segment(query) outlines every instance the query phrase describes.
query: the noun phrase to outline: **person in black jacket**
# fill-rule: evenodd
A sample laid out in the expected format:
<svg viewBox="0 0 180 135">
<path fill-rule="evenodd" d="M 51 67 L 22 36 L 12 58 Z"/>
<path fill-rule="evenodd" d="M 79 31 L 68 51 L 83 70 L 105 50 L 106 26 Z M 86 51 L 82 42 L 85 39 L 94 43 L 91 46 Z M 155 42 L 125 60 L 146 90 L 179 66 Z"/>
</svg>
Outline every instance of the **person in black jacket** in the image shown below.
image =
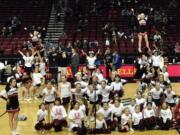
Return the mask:
<svg viewBox="0 0 180 135">
<path fill-rule="evenodd" d="M 79 54 L 75 51 L 77 50 L 73 48 L 72 50 L 71 61 L 71 66 L 73 75 L 74 75 L 78 72 L 79 60 Z"/>
<path fill-rule="evenodd" d="M 63 75 L 67 75 L 67 67 L 69 64 L 69 59 L 65 51 L 64 51 L 59 54 L 58 65 L 58 82 L 60 80 L 60 76 Z"/>
</svg>

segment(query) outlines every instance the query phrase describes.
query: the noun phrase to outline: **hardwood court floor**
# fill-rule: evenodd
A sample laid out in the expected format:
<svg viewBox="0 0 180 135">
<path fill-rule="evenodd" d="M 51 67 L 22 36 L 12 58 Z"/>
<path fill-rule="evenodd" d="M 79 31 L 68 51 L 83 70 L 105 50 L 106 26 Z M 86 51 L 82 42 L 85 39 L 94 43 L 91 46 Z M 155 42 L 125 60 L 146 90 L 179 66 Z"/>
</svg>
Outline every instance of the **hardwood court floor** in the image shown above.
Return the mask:
<svg viewBox="0 0 180 135">
<path fill-rule="evenodd" d="M 38 134 L 34 129 L 34 125 L 36 121 L 36 115 L 38 108 L 38 103 L 39 105 L 40 101 L 33 101 L 30 103 L 24 101 L 19 105 L 21 105 L 21 109 L 20 114 L 23 114 L 27 116 L 28 117 L 27 121 L 19 122 L 19 131 L 21 135 L 38 135 Z M 120 135 L 118 134 L 125 135 L 178 135 L 178 132 L 175 130 L 165 131 L 158 130 L 154 131 L 136 132 L 121 133 L 117 132 L 113 132 L 110 134 L 115 135 Z M 0 135 L 10 135 L 10 130 L 8 124 L 8 116 L 6 113 L 4 116 L 0 118 Z M 127 98 L 134 97 L 137 86 L 137 85 L 133 83 L 130 83 L 125 85 L 125 97 L 123 98 Z M 73 135 L 72 133 L 67 131 L 67 129 L 66 129 L 63 131 L 58 133 L 54 133 L 54 131 L 52 131 L 48 133 L 45 134 L 48 135 Z M 180 94 L 180 83 L 173 83 L 173 88 L 176 92 L 179 96 Z M 4 101 L 0 99 L 0 114 L 3 113 L 5 105 L 5 101 Z M 3 88 L 3 86 L 0 86 L 0 92 Z"/>
</svg>

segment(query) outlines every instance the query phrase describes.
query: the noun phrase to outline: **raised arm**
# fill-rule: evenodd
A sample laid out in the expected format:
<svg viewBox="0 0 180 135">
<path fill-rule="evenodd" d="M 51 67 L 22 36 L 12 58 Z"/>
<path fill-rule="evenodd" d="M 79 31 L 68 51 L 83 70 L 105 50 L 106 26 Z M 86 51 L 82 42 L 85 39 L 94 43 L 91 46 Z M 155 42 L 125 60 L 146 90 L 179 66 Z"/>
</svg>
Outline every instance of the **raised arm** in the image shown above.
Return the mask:
<svg viewBox="0 0 180 135">
<path fill-rule="evenodd" d="M 21 56 L 25 57 L 23 56 L 25 56 L 23 52 L 19 50 L 18 51 L 20 55 L 21 53 Z"/>
</svg>

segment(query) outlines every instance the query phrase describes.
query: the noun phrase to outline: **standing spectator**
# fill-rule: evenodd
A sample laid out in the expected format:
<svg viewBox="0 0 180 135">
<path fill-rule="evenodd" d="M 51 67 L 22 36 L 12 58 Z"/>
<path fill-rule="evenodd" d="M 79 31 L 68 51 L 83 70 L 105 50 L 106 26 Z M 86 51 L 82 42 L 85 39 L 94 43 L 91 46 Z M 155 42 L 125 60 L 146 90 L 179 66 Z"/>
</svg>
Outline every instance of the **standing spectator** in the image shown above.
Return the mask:
<svg viewBox="0 0 180 135">
<path fill-rule="evenodd" d="M 122 62 L 122 60 L 120 56 L 116 50 L 113 54 L 113 68 L 116 70 L 121 66 Z"/>
<path fill-rule="evenodd" d="M 109 48 L 107 48 L 105 52 L 105 56 L 104 56 L 106 68 L 106 74 L 107 78 L 111 78 L 109 76 L 109 70 L 112 70 L 112 56 L 111 52 Z"/>
<path fill-rule="evenodd" d="M 57 70 L 56 68 L 58 64 L 58 54 L 55 47 L 53 47 L 49 54 L 49 64 L 50 68 L 49 66 L 50 72 L 51 74 L 52 72 L 52 78 L 55 79 L 57 78 L 57 74 L 56 76 Z"/>
<path fill-rule="evenodd" d="M 58 63 L 58 81 L 60 81 L 60 77 L 61 75 L 65 75 L 66 77 L 67 71 L 66 67 L 69 65 L 68 59 L 69 60 L 67 55 L 65 51 L 64 50 L 61 54 L 60 52 Z"/>
<path fill-rule="evenodd" d="M 75 48 L 74 49 L 73 47 L 72 52 L 71 60 L 72 72 L 74 76 L 78 71 L 79 61 L 79 54 L 77 53 Z"/>
</svg>

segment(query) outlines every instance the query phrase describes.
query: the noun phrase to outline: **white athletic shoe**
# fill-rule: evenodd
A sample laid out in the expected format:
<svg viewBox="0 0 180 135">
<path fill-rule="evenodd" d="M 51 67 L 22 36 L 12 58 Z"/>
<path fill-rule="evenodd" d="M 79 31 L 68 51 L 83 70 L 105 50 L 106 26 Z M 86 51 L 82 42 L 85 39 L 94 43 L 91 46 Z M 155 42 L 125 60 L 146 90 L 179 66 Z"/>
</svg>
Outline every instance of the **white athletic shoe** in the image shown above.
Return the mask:
<svg viewBox="0 0 180 135">
<path fill-rule="evenodd" d="M 134 129 L 132 128 L 130 128 L 130 131 L 134 132 Z"/>
<path fill-rule="evenodd" d="M 12 130 L 11 135 L 16 135 L 16 133 L 17 132 L 13 131 Z"/>
</svg>

